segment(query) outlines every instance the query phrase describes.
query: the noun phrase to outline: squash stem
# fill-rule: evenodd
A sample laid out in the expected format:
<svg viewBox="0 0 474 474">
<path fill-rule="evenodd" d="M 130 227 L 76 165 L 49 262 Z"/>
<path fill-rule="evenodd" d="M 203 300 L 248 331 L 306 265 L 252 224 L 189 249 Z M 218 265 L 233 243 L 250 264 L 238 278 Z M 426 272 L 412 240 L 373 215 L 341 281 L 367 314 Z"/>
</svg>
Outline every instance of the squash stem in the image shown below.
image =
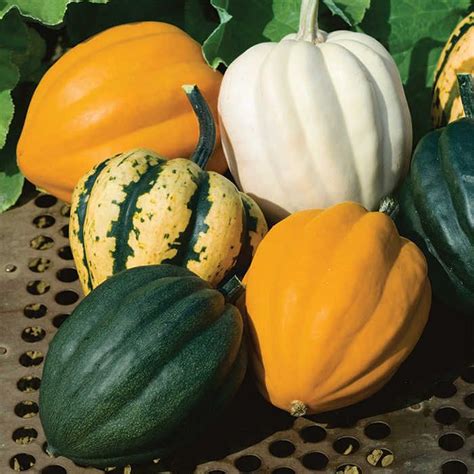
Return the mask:
<svg viewBox="0 0 474 474">
<path fill-rule="evenodd" d="M 318 30 L 318 18 L 319 0 L 302 0 L 300 12 L 300 16 L 299 29 L 296 35 L 296 40 L 304 40 L 315 44 L 325 41 L 324 35 Z"/>
<path fill-rule="evenodd" d="M 204 170 L 214 150 L 216 139 L 216 129 L 214 119 L 206 101 L 202 95 L 199 89 L 196 85 L 184 85 L 182 86 L 192 106 L 199 123 L 199 140 L 193 154 L 190 159 Z"/>
<path fill-rule="evenodd" d="M 474 87 L 472 75 L 467 73 L 463 73 L 461 74 L 457 74 L 458 85 L 461 99 L 464 111 L 466 117 L 470 118 L 474 118 Z"/>
<path fill-rule="evenodd" d="M 395 220 L 399 212 L 399 204 L 395 198 L 391 196 L 385 196 L 380 203 L 379 210 L 377 211 L 384 213 L 389 216 L 392 220 Z"/>
<path fill-rule="evenodd" d="M 227 303 L 233 303 L 242 295 L 245 290 L 245 287 L 239 278 L 235 275 L 226 282 L 218 289 L 224 296 Z"/>
</svg>

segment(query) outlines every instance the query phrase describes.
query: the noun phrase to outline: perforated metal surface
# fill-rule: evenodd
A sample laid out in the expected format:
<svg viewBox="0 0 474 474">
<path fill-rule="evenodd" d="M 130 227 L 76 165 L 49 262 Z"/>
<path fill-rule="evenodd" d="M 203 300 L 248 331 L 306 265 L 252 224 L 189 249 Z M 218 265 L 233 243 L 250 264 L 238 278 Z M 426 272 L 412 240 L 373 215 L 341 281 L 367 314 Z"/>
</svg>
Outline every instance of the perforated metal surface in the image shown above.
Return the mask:
<svg viewBox="0 0 474 474">
<path fill-rule="evenodd" d="M 325 471 L 331 473 L 432 473 L 459 474 L 474 472 L 474 367 L 469 365 L 474 345 L 474 318 L 467 319 L 435 304 L 425 334 L 412 355 L 388 385 L 374 397 L 353 407 L 325 415 L 296 419 L 270 406 L 256 393 L 250 374 L 232 405 L 193 446 L 185 446 L 171 459 L 155 464 L 131 468 L 133 473 L 152 473 L 165 471 L 210 473 L 267 472 L 281 474 Z M 67 239 L 68 207 L 52 197 L 43 194 L 0 216 L 0 474 L 23 470 L 33 473 L 58 474 L 101 471 L 81 467 L 64 458 L 50 458 L 44 451 L 45 439 L 37 414 L 38 393 L 44 356 L 55 331 L 75 306 L 81 294 Z M 123 472 L 122 468 L 111 472 Z"/>
</svg>

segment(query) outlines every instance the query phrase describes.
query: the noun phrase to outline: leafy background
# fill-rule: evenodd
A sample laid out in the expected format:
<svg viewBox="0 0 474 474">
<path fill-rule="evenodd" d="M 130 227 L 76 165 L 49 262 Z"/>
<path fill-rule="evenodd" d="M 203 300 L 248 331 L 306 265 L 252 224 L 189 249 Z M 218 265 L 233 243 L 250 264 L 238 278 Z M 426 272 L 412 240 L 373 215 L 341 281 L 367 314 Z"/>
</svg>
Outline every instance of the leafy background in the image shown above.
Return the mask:
<svg viewBox="0 0 474 474">
<path fill-rule="evenodd" d="M 12 206 L 21 194 L 24 179 L 17 167 L 15 149 L 32 92 L 46 70 L 68 49 L 92 35 L 112 26 L 133 21 L 153 20 L 169 22 L 182 28 L 203 45 L 203 52 L 209 64 L 222 70 L 234 59 L 252 45 L 265 41 L 277 41 L 298 28 L 300 0 L 149 0 L 0 0 L 0 212 Z M 430 129 L 430 105 L 433 74 L 441 49 L 458 21 L 474 8 L 471 0 L 321 0 L 319 23 L 323 30 L 348 29 L 362 31 L 378 39 L 392 54 L 399 68 L 413 117 L 415 142 Z"/>
</svg>

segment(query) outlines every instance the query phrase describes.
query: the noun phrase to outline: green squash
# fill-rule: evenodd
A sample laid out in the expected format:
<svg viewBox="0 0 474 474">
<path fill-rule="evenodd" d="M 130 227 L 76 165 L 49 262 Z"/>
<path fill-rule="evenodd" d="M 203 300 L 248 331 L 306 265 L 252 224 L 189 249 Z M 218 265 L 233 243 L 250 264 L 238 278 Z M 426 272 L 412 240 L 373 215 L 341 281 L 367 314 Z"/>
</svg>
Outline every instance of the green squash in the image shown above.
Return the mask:
<svg viewBox="0 0 474 474">
<path fill-rule="evenodd" d="M 238 309 L 227 301 L 236 296 L 236 283 L 232 278 L 221 291 L 212 289 L 209 284 L 186 269 L 170 265 L 152 265 L 127 270 L 112 277 L 89 294 L 61 327 L 50 344 L 45 363 L 39 400 L 40 416 L 51 454 L 65 456 L 80 464 L 103 467 L 145 462 L 167 454 L 192 437 L 229 402 L 243 380 L 247 361 L 243 338 L 243 321 Z"/>
<path fill-rule="evenodd" d="M 184 88 L 200 122 L 200 139 L 191 160 L 182 158 L 167 160 L 148 150 L 136 150 L 116 156 L 99 164 L 79 181 L 73 193 L 70 226 L 70 242 L 79 277 L 85 294 L 112 275 L 125 269 L 143 265 L 166 263 L 186 267 L 215 286 L 233 274 L 243 276 L 259 243 L 267 231 L 265 219 L 257 204 L 247 195 L 238 191 L 234 184 L 218 173 L 203 171 L 212 153 L 215 141 L 215 127 L 211 112 L 196 86 Z"/>
<path fill-rule="evenodd" d="M 470 314 L 474 314 L 474 115 L 472 83 L 471 75 L 458 75 L 466 117 L 451 123 L 445 127 L 431 132 L 421 140 L 415 150 L 409 175 L 399 193 L 400 212 L 396 221 L 401 234 L 412 240 L 424 251 L 429 267 L 429 276 L 433 286 L 433 294 L 450 306 Z"/>
</svg>

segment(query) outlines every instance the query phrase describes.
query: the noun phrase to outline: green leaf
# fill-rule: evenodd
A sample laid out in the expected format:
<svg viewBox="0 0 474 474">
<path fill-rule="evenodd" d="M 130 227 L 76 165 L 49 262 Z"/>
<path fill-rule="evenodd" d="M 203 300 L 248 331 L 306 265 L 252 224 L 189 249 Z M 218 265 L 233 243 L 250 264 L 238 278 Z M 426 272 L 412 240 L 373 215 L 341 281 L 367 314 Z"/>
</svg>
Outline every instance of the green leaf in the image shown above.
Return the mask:
<svg viewBox="0 0 474 474">
<path fill-rule="evenodd" d="M 326 5 L 332 13 L 338 15 L 350 26 L 354 26 L 359 24 L 363 19 L 366 12 L 370 5 L 371 0 L 323 0 Z"/>
<path fill-rule="evenodd" d="M 19 52 L 14 52 L 12 55 L 12 60 L 18 67 L 22 81 L 29 81 L 38 82 L 43 73 L 46 66 L 41 63 L 46 53 L 46 41 L 41 37 L 38 32 L 31 27 L 27 29 L 27 40 L 28 42 L 26 50 Z"/>
<path fill-rule="evenodd" d="M 9 136 L 6 144 L 0 151 L 0 213 L 11 207 L 16 202 L 20 195 L 23 187 L 24 178 L 18 168 L 16 161 L 16 145 L 18 138 L 17 134 L 12 134 L 12 137 Z"/>
<path fill-rule="evenodd" d="M 11 10 L 15 8 L 19 10 L 22 15 L 38 20 L 47 25 L 56 25 L 62 22 L 65 13 L 68 5 L 73 2 L 82 1 L 80 0 L 2 0 L 0 4 L 0 19 Z M 96 3 L 106 3 L 108 0 L 85 0 Z"/>
<path fill-rule="evenodd" d="M 18 14 L 13 12 L 0 21 L 0 149 L 4 146 L 9 127 L 13 116 L 14 106 L 10 94 L 13 89 L 17 84 L 20 78 L 20 71 L 13 58 L 14 55 L 24 54 L 28 47 L 28 42 L 27 38 L 28 34 L 27 29 Z"/>
<path fill-rule="evenodd" d="M 430 108 L 431 104 L 431 93 L 434 72 L 441 50 L 458 22 L 467 12 L 472 0 L 372 0 L 371 6 L 360 26 L 361 30 L 381 41 L 389 50 L 397 63 L 405 88 L 413 120 L 414 127 L 415 143 L 431 128 Z"/>
<path fill-rule="evenodd" d="M 32 87 L 20 87 L 16 88 L 13 94 L 15 102 L 17 106 L 8 134 L 5 146 L 0 150 L 0 213 L 12 206 L 17 200 L 21 194 L 24 181 L 24 178 L 18 168 L 16 158 L 16 147 L 21 131 L 30 97 L 32 93 Z"/>
<path fill-rule="evenodd" d="M 216 27 L 218 23 L 217 16 L 210 5 L 208 0 L 175 0 L 171 2 L 164 0 L 111 0 L 105 5 L 84 3 L 74 4 L 69 7 L 65 19 L 69 40 L 74 45 L 108 28 L 126 23 L 144 21 L 158 21 L 170 23 L 183 29 L 198 41 L 202 43 Z"/>
<path fill-rule="evenodd" d="M 220 23 L 203 44 L 203 52 L 209 64 L 216 69 L 221 62 L 228 65 L 238 56 L 255 44 L 268 41 L 278 41 L 288 34 L 296 32 L 298 28 L 301 0 L 210 0 L 211 5 L 217 10 L 220 19 Z M 340 18 L 350 19 L 356 23 L 361 19 L 370 0 L 328 0 L 320 4 L 319 25 L 322 29 L 330 31 L 348 27 Z M 326 6 L 330 4 L 333 8 L 333 12 Z M 335 12 L 339 16 L 332 16 Z"/>
</svg>

